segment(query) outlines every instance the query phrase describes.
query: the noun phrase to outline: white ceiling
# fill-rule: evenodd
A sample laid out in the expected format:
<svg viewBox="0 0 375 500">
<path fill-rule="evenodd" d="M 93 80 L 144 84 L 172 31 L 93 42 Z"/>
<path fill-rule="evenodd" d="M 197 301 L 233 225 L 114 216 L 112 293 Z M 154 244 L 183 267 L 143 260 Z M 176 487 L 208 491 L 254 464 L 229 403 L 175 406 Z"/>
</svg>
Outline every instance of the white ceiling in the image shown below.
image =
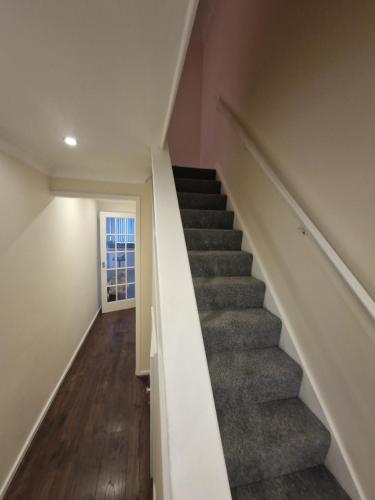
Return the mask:
<svg viewBox="0 0 375 500">
<path fill-rule="evenodd" d="M 184 21 L 190 0 L 0 0 L 0 148 L 52 175 L 131 182 L 143 182 L 150 174 L 150 144 L 159 143 L 166 114 Z M 66 135 L 75 135 L 80 143 L 75 149 L 66 147 L 61 140 Z"/>
</svg>

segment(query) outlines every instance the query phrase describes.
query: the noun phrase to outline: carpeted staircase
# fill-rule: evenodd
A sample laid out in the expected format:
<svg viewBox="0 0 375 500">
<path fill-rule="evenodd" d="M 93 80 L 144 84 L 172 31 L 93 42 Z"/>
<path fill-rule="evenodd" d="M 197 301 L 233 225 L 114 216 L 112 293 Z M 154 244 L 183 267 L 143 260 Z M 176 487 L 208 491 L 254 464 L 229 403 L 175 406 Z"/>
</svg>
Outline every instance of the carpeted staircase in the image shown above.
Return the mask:
<svg viewBox="0 0 375 500">
<path fill-rule="evenodd" d="M 182 167 L 173 167 L 175 181 L 197 301 L 227 468 L 233 500 L 261 499 L 332 500 L 349 498 L 323 464 L 330 444 L 330 433 L 298 397 L 302 374 L 301 367 L 278 346 L 281 328 L 281 320 L 263 308 L 265 284 L 251 276 L 252 256 L 241 250 L 242 232 L 233 229 L 234 212 L 226 211 L 226 196 L 220 193 L 221 187 L 214 170 Z"/>
</svg>

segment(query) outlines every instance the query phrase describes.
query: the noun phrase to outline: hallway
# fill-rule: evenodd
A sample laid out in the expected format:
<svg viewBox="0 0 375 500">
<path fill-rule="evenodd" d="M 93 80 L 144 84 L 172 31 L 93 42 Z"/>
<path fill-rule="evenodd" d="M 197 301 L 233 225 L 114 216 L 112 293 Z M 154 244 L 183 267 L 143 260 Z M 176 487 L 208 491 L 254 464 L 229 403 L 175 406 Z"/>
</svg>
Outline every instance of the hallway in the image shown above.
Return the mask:
<svg viewBox="0 0 375 500">
<path fill-rule="evenodd" d="M 6 495 L 6 500 L 78 500 L 82 499 L 115 500 L 151 500 L 151 481 L 149 477 L 149 407 L 145 380 L 135 378 L 135 308 L 98 316 L 57 395 Z"/>
</svg>

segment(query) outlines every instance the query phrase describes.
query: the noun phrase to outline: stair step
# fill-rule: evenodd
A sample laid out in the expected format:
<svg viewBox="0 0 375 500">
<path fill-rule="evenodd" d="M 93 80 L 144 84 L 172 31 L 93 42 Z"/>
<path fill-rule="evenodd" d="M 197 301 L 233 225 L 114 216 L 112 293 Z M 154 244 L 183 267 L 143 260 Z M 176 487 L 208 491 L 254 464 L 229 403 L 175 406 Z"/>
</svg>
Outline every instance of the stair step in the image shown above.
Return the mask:
<svg viewBox="0 0 375 500">
<path fill-rule="evenodd" d="M 180 208 L 185 209 L 204 209 L 225 210 L 226 206 L 227 199 L 226 195 L 220 194 L 191 193 L 179 192 L 177 194 Z"/>
<path fill-rule="evenodd" d="M 201 277 L 193 279 L 196 298 L 199 310 L 226 309 L 232 309 L 257 308 L 262 307 L 264 298 L 265 286 L 263 282 L 252 277 L 248 276 L 244 277 L 210 277 L 212 278 Z"/>
<path fill-rule="evenodd" d="M 221 189 L 221 182 L 216 180 L 204 179 L 198 179 L 182 178 L 176 177 L 175 182 L 176 188 L 178 192 L 197 193 L 202 193 L 219 194 Z"/>
<path fill-rule="evenodd" d="M 306 499 L 317 500 L 350 500 L 350 498 L 342 488 L 334 477 L 323 464 L 318 466 L 262 481 L 258 481 L 243 487 L 237 488 L 232 492 L 232 496 L 233 500 L 302 500 Z"/>
<path fill-rule="evenodd" d="M 249 405 L 246 409 L 240 411 L 236 408 L 217 411 L 227 468 L 231 487 L 243 486 L 250 483 L 312 467 L 323 463 L 327 454 L 330 443 L 330 434 L 310 410 L 297 398 L 284 399 Z"/>
<path fill-rule="evenodd" d="M 188 251 L 197 250 L 218 250 L 237 251 L 241 249 L 242 237 L 242 231 L 237 230 L 215 229 L 184 229 L 186 243 Z"/>
<path fill-rule="evenodd" d="M 182 209 L 181 212 L 182 223 L 184 228 L 200 228 L 223 229 L 232 229 L 233 227 L 234 213 L 230 211 L 222 210 L 194 209 Z"/>
<path fill-rule="evenodd" d="M 231 350 L 235 351 L 259 348 L 270 347 L 278 345 L 281 331 L 281 322 L 279 318 L 263 308 L 251 308 L 253 309 L 204 311 L 200 313 L 200 318 L 202 330 L 206 351 L 209 356 L 212 353 Z"/>
<path fill-rule="evenodd" d="M 277 347 L 267 348 L 236 352 L 225 351 L 208 355 L 208 364 L 215 401 L 216 409 L 237 408 L 240 412 L 242 407 L 254 403 L 297 397 L 299 391 L 302 375 L 302 371 L 299 365 L 283 351 Z"/>
<path fill-rule="evenodd" d="M 252 260 L 252 255 L 248 253 L 240 251 L 189 251 L 189 257 L 191 272 L 193 277 L 206 276 L 247 276 L 251 274 Z"/>
<path fill-rule="evenodd" d="M 206 179 L 211 179 L 216 180 L 216 170 L 212 169 L 206 169 L 189 167 L 173 166 L 173 174 L 175 178 L 188 178 L 193 179 L 191 178 Z"/>
</svg>

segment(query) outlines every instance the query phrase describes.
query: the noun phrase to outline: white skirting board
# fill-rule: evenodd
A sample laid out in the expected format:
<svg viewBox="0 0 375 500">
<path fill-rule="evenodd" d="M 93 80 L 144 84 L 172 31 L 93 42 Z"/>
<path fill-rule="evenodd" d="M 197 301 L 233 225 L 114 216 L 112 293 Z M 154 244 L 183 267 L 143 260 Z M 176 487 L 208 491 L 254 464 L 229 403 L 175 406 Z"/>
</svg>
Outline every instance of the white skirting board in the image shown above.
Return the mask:
<svg viewBox="0 0 375 500">
<path fill-rule="evenodd" d="M 0 500 L 4 498 L 6 492 L 21 463 L 39 428 L 58 391 L 70 368 L 74 360 L 83 344 L 95 321 L 102 307 L 99 307 L 78 345 L 69 361 L 60 378 L 49 397 L 46 403 L 31 430 L 11 469 L 0 490 Z"/>
</svg>

